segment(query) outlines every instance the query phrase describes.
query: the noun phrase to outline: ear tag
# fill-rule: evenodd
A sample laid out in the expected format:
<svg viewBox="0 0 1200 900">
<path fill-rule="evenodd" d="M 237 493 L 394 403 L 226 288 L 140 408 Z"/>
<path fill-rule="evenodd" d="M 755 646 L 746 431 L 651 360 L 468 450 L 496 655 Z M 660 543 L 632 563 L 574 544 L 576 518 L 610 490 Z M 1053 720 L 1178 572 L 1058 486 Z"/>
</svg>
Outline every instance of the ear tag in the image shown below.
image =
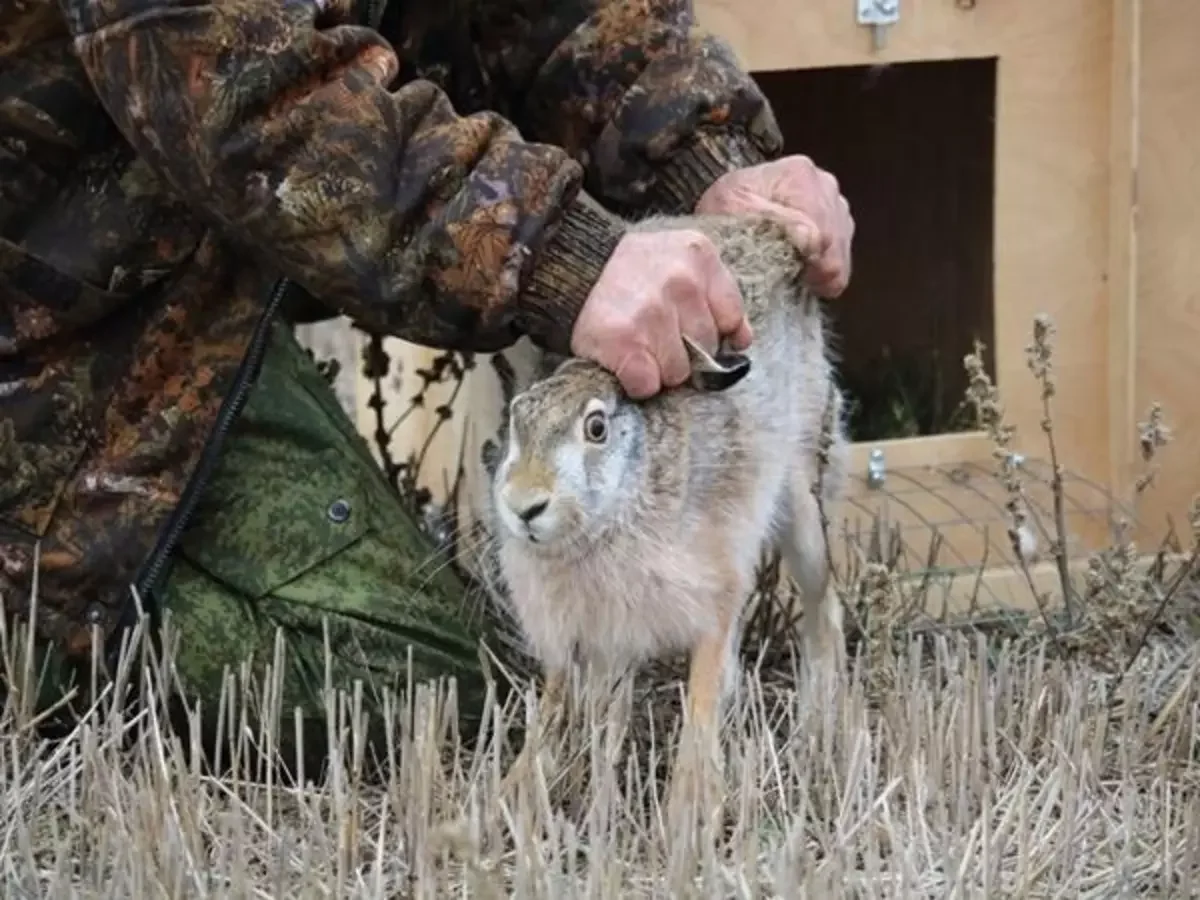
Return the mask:
<svg viewBox="0 0 1200 900">
<path fill-rule="evenodd" d="M 692 364 L 691 383 L 696 389 L 707 392 L 718 392 L 726 390 L 740 382 L 750 371 L 751 361 L 746 355 L 732 352 L 719 352 L 714 356 L 709 354 L 696 342 L 684 335 L 683 339 Z"/>
</svg>

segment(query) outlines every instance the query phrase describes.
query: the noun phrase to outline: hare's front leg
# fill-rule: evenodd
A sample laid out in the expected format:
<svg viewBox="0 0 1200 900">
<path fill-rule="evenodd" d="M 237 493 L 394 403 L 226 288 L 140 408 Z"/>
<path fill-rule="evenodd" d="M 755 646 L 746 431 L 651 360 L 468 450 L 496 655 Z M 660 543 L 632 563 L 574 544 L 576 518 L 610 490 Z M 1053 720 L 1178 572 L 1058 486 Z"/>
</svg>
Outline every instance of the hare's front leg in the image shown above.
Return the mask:
<svg viewBox="0 0 1200 900">
<path fill-rule="evenodd" d="M 688 689 L 680 740 L 671 774 L 668 802 L 668 818 L 673 829 L 684 825 L 693 816 L 707 817 L 720 809 L 725 792 L 720 736 L 721 719 L 736 660 L 735 642 L 737 619 L 735 610 L 740 609 L 742 598 L 739 592 L 721 614 L 718 628 L 706 635 L 693 647 L 690 658 Z"/>
<path fill-rule="evenodd" d="M 515 788 L 517 783 L 533 776 L 536 772 L 536 765 L 539 758 L 547 781 L 553 780 L 556 768 L 555 749 L 560 742 L 566 717 L 567 684 L 568 674 L 566 666 L 555 666 L 546 668 L 543 687 L 538 700 L 538 719 L 525 734 L 521 750 L 501 783 L 501 792 L 506 795 Z"/>
</svg>

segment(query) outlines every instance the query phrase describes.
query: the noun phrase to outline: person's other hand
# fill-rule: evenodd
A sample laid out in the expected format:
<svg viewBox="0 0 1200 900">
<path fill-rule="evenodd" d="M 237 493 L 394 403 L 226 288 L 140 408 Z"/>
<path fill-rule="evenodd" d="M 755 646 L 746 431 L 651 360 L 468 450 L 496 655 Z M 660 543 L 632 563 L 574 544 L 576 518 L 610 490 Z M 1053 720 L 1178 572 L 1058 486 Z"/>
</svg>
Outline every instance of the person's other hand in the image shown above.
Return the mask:
<svg viewBox="0 0 1200 900">
<path fill-rule="evenodd" d="M 838 297 L 848 286 L 851 268 L 851 245 L 855 227 L 848 203 L 833 175 L 819 168 L 806 156 L 794 155 L 723 175 L 703 194 L 694 211 L 701 214 L 752 215 L 768 218 L 785 226 L 807 263 L 803 280 L 819 295 L 829 298 Z"/>
<path fill-rule="evenodd" d="M 615 374 L 630 397 L 643 400 L 665 388 L 678 386 L 690 377 L 691 366 L 682 335 L 687 335 L 707 350 L 714 353 L 723 337 L 737 350 L 748 348 L 752 337 L 737 283 L 724 265 L 714 244 L 703 233 L 687 230 L 627 234 L 617 246 L 582 309 L 572 332 L 571 353 L 594 360 Z"/>
</svg>

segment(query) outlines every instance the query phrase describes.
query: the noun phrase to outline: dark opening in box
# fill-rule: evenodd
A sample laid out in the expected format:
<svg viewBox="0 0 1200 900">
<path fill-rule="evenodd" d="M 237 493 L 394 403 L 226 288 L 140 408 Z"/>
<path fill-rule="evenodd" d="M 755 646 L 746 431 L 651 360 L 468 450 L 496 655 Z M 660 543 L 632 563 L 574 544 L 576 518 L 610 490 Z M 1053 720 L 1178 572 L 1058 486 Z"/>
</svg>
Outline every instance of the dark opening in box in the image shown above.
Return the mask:
<svg viewBox="0 0 1200 900">
<path fill-rule="evenodd" d="M 787 153 L 803 153 L 837 176 L 856 220 L 852 282 L 844 296 L 828 304 L 842 381 L 850 398 L 852 439 L 866 441 L 968 430 L 974 426 L 962 403 L 966 382 L 962 361 L 977 338 L 989 347 L 985 357 L 990 370 L 993 344 L 993 220 L 996 59 L 979 59 L 756 73 L 755 77 L 771 101 L 785 137 Z"/>
</svg>

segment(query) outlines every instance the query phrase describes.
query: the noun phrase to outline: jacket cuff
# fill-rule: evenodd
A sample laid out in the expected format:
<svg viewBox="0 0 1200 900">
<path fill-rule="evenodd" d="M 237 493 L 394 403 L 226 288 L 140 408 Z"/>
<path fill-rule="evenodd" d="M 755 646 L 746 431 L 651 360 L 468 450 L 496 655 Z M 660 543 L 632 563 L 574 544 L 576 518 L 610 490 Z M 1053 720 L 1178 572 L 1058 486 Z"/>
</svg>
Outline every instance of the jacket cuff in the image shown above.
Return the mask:
<svg viewBox="0 0 1200 900">
<path fill-rule="evenodd" d="M 573 327 L 581 309 L 625 232 L 625 223 L 602 208 L 596 201 L 581 193 L 566 209 L 549 241 L 539 256 L 521 295 L 519 319 L 521 330 L 544 349 L 558 354 L 569 354 Z"/>
<path fill-rule="evenodd" d="M 656 172 L 655 183 L 647 198 L 656 210 L 666 214 L 683 215 L 690 214 L 703 194 L 718 178 L 732 171 L 760 164 L 772 158 L 744 132 L 738 130 L 700 132 L 689 144 L 669 157 Z"/>
</svg>

